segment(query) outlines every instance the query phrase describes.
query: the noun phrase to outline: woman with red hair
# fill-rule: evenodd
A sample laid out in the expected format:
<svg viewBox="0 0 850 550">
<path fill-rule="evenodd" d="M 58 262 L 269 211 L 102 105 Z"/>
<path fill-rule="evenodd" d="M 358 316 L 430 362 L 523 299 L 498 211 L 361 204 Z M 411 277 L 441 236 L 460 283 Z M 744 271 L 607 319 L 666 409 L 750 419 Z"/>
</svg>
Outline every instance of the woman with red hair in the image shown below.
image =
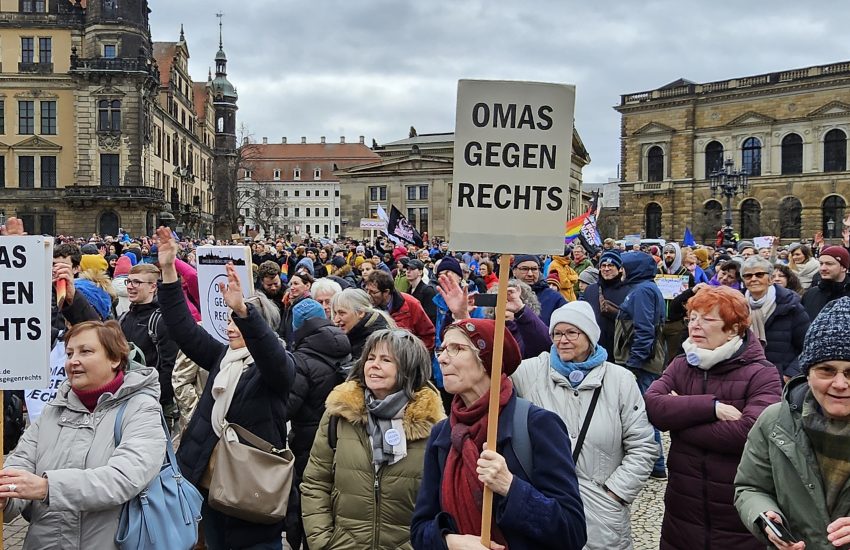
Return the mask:
<svg viewBox="0 0 850 550">
<path fill-rule="evenodd" d="M 761 344 L 750 329 L 750 311 L 745 297 L 738 291 L 725 287 L 713 287 L 699 292 L 687 302 L 689 336 L 682 345 L 685 353 L 673 359 L 660 378 L 651 385 L 645 394 L 646 408 L 650 420 L 658 429 L 672 433 L 668 464 L 669 474 L 660 546 L 661 550 L 694 547 L 743 550 L 764 548 L 764 544 L 755 538 L 742 523 L 733 505 L 735 475 L 749 431 L 765 407 L 779 401 L 782 387 L 777 369 L 766 358 Z"/>
</svg>

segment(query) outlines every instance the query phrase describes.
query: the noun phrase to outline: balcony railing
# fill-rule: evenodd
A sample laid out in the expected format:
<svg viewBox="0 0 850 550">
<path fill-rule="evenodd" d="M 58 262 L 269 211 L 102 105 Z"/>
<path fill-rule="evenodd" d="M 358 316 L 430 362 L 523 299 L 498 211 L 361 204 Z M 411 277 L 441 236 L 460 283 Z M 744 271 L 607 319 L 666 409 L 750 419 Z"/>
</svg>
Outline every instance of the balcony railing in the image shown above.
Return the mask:
<svg viewBox="0 0 850 550">
<path fill-rule="evenodd" d="M 105 71 L 128 72 L 150 72 L 152 67 L 148 59 L 142 58 L 95 58 L 83 59 L 72 56 L 71 61 L 71 71 Z"/>
<path fill-rule="evenodd" d="M 53 63 L 24 62 L 18 62 L 18 71 L 22 73 L 45 74 L 49 74 L 53 72 Z"/>
<path fill-rule="evenodd" d="M 124 200 L 143 199 L 164 202 L 165 195 L 163 190 L 144 186 L 74 186 L 65 188 L 65 199 L 113 200 Z"/>
</svg>

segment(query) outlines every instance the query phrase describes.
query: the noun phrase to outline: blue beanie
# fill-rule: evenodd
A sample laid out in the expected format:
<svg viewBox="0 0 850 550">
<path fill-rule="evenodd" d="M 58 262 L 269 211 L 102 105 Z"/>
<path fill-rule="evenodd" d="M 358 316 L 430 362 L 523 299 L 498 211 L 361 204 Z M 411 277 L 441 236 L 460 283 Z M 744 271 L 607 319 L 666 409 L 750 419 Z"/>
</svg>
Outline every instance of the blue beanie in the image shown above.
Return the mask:
<svg viewBox="0 0 850 550">
<path fill-rule="evenodd" d="M 296 265 L 296 272 L 303 268 L 312 276 L 314 276 L 314 265 L 312 260 L 307 257 L 303 257 Z"/>
<path fill-rule="evenodd" d="M 317 318 L 326 318 L 324 310 L 319 303 L 311 298 L 305 298 L 294 305 L 292 312 L 292 319 L 293 330 L 295 331 L 299 330 L 308 319 Z"/>
<path fill-rule="evenodd" d="M 83 294 L 86 299 L 97 312 L 101 318 L 101 320 L 105 320 L 109 317 L 112 303 L 111 298 L 107 292 L 99 287 L 91 281 L 86 279 L 76 279 L 74 282 L 75 289 Z"/>
<path fill-rule="evenodd" d="M 600 256 L 599 263 L 600 267 L 604 263 L 610 263 L 614 265 L 618 270 L 622 268 L 623 264 L 620 252 L 617 250 L 607 250 Z"/>
<path fill-rule="evenodd" d="M 127 251 L 122 255 L 128 257 L 130 261 L 132 266 L 134 266 L 138 264 L 139 260 L 138 256 L 134 253 L 130 251 Z"/>
</svg>

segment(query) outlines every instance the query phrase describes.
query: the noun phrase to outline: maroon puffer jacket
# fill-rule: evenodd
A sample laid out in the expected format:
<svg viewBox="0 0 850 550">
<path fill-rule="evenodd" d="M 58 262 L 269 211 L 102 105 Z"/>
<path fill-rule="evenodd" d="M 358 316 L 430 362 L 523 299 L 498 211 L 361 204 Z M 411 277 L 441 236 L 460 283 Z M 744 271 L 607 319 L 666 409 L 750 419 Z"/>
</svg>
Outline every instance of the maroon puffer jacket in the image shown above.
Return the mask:
<svg viewBox="0 0 850 550">
<path fill-rule="evenodd" d="M 767 406 L 780 400 L 782 386 L 778 371 L 765 357 L 761 343 L 750 331 L 737 355 L 705 371 L 688 364 L 684 355 L 679 355 L 670 363 L 661 377 L 650 386 L 645 395 L 646 407 L 650 421 L 660 430 L 671 432 L 671 447 L 667 462 L 669 474 L 661 536 L 660 549 L 713 549 L 732 550 L 763 549 L 764 545 L 752 536 L 742 523 L 733 505 L 734 479 L 748 433 L 758 417 Z M 735 407 L 742 412 L 742 418 L 736 421 L 718 421 L 715 414 L 715 399 Z M 674 390 L 679 396 L 669 395 Z"/>
</svg>

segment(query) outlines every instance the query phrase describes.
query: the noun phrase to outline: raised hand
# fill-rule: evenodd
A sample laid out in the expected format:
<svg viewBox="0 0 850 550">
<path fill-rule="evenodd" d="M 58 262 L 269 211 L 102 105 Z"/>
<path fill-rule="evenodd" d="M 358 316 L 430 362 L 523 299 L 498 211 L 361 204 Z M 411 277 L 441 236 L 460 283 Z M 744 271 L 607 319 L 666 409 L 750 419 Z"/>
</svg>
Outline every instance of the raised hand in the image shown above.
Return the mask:
<svg viewBox="0 0 850 550">
<path fill-rule="evenodd" d="M 244 300 L 242 292 L 241 283 L 232 262 L 229 262 L 226 267 L 228 283 L 223 295 L 226 303 L 237 316 L 241 317 L 247 317 L 247 306 Z"/>
<path fill-rule="evenodd" d="M 157 229 L 156 233 L 158 244 L 158 259 L 160 267 L 173 266 L 179 249 L 178 243 L 174 239 L 170 229 L 166 227 L 161 226 Z"/>
<path fill-rule="evenodd" d="M 67 305 L 73 302 L 75 294 L 75 288 L 72 268 L 69 264 L 57 261 L 52 267 L 52 282 L 55 284 L 63 280 L 65 287 L 65 294 L 64 301 Z M 57 285 L 57 292 L 60 291 L 61 285 Z M 58 305 L 60 309 L 64 306 L 61 302 Z"/>
<path fill-rule="evenodd" d="M 25 235 L 23 223 L 21 219 L 15 217 L 11 217 L 6 220 L 6 224 L 0 227 L 0 235 L 7 236 L 21 236 Z"/>
<path fill-rule="evenodd" d="M 439 285 L 437 290 L 445 301 L 455 320 L 465 319 L 469 317 L 467 308 L 468 300 L 468 291 L 466 287 L 461 287 L 455 279 L 443 272 L 438 279 Z"/>
</svg>

